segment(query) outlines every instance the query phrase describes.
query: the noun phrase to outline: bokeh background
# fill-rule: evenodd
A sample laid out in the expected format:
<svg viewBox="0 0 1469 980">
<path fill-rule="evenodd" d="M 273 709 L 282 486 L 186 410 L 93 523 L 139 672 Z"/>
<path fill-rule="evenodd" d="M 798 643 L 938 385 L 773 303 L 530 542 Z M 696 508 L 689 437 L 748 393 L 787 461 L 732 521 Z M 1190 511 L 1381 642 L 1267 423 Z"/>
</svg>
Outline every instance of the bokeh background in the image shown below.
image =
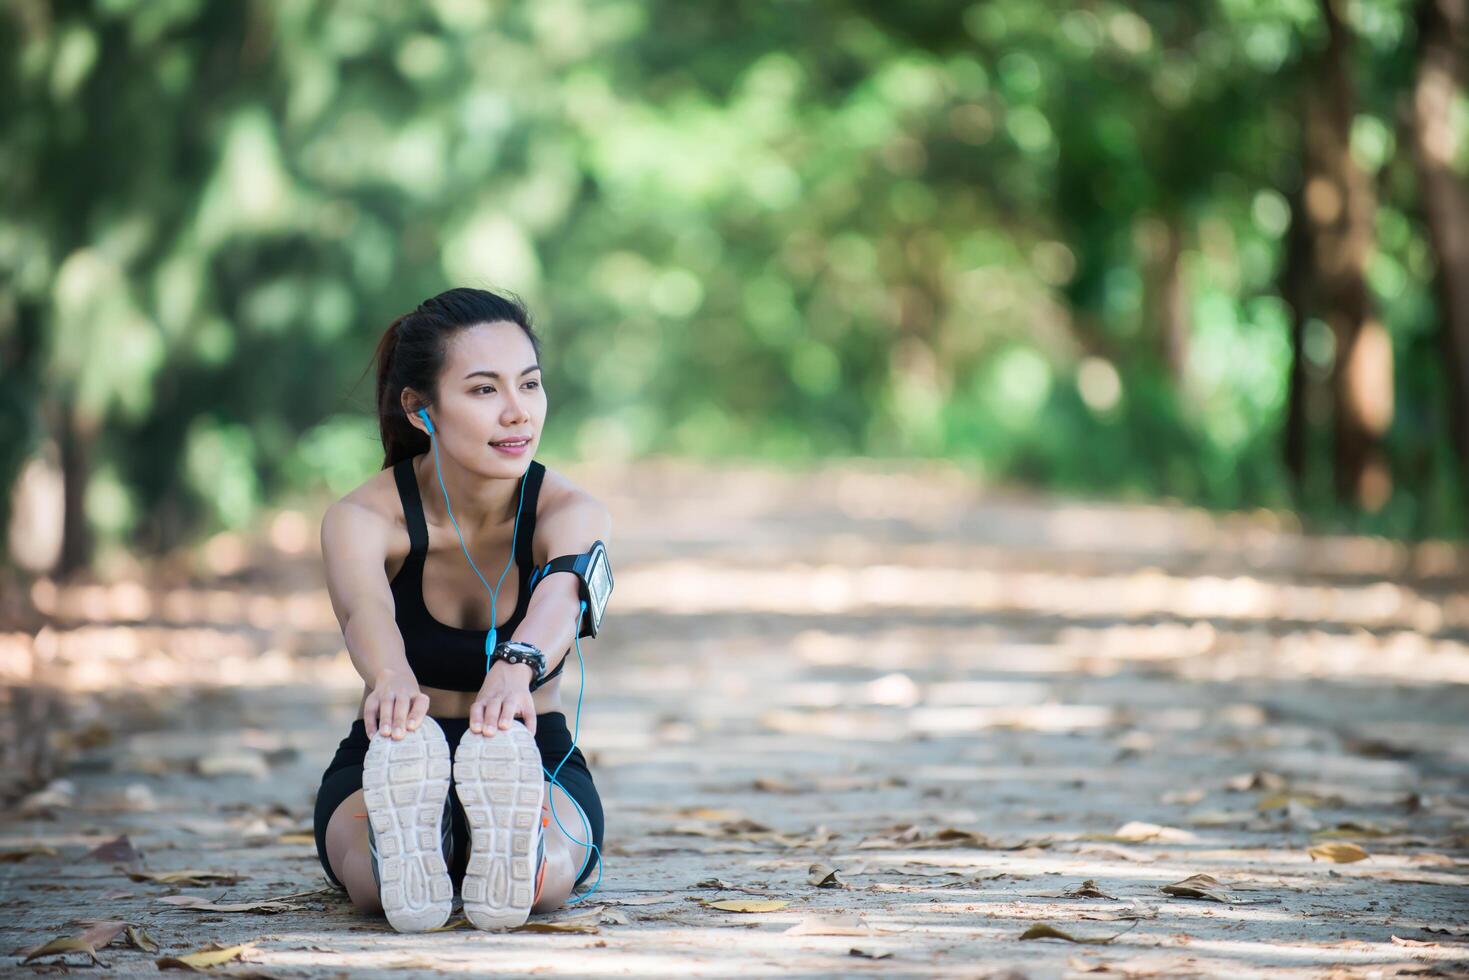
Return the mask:
<svg viewBox="0 0 1469 980">
<path fill-rule="evenodd" d="M 692 4 L 669 2 L 169 2 L 15 0 L 0 18 L 0 355 L 0 485 L 9 489 L 8 555 L 31 572 L 70 574 L 253 524 L 274 503 L 350 490 L 379 464 L 368 364 L 373 344 L 395 315 L 451 284 L 510 289 L 527 299 L 545 336 L 551 410 L 545 458 L 743 457 L 800 463 L 824 456 L 944 457 L 977 477 L 1075 493 L 1300 512 L 1312 524 L 1413 538 L 1466 531 L 1464 391 L 1469 383 L 1469 127 L 1462 3 L 1455 0 L 1284 0 Z"/>
</svg>

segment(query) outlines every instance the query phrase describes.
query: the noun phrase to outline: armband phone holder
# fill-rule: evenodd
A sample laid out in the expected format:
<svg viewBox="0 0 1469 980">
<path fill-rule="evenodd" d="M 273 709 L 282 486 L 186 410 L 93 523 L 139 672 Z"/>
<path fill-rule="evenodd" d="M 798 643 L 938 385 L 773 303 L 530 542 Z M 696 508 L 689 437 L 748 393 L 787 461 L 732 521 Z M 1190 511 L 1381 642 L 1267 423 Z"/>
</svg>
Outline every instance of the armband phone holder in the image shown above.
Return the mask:
<svg viewBox="0 0 1469 980">
<path fill-rule="evenodd" d="M 587 604 L 580 626 L 578 637 L 596 637 L 614 582 L 604 542 L 597 540 L 588 551 L 582 554 L 566 555 L 551 559 L 532 577 L 531 587 L 549 575 L 558 572 L 572 572 L 578 577 L 580 598 Z"/>
</svg>

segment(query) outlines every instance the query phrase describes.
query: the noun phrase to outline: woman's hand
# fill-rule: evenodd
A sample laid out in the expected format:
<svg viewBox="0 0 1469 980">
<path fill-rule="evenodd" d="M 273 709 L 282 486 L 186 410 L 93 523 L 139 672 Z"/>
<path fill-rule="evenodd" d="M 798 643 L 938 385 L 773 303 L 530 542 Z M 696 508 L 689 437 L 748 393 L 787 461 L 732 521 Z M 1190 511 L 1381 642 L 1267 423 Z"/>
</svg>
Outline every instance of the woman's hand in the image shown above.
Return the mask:
<svg viewBox="0 0 1469 980">
<path fill-rule="evenodd" d="M 364 726 L 370 737 L 374 732 L 383 737 L 403 738 L 406 733 L 416 729 L 429 708 L 429 697 L 422 693 L 413 675 L 394 671 L 384 671 L 365 700 L 363 708 Z"/>
<path fill-rule="evenodd" d="M 480 690 L 470 709 L 469 722 L 471 731 L 493 737 L 496 731 L 508 729 L 512 720 L 519 714 L 530 734 L 535 735 L 537 713 L 528 687 L 535 671 L 530 664 L 514 664 L 498 659 L 492 665 Z"/>
</svg>

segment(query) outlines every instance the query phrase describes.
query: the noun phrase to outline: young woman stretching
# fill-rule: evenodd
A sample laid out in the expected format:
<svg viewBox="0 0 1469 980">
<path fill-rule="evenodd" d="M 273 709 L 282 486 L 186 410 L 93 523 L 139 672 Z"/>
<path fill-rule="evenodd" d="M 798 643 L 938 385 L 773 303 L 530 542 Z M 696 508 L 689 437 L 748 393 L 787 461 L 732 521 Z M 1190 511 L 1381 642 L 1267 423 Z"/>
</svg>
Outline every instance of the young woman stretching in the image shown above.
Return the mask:
<svg viewBox="0 0 1469 980">
<path fill-rule="evenodd" d="M 352 663 L 365 681 L 360 714 L 323 775 L 315 806 L 316 847 L 327 876 L 363 911 L 382 912 L 399 932 L 433 929 L 448 920 L 457 883 L 468 920 L 481 929 L 523 925 L 529 913 L 556 910 L 600 862 L 604 818 L 596 787 L 562 709 L 561 670 L 577 636 L 595 635 L 581 568 L 566 567 L 609 540 L 611 519 L 605 505 L 533 459 L 546 420 L 547 400 L 538 363 L 540 346 L 523 305 L 486 291 L 460 288 L 433 297 L 391 324 L 376 349 L 377 400 L 384 468 L 327 510 L 320 529 L 327 585 Z M 482 573 L 503 569 L 493 586 Z"/>
</svg>

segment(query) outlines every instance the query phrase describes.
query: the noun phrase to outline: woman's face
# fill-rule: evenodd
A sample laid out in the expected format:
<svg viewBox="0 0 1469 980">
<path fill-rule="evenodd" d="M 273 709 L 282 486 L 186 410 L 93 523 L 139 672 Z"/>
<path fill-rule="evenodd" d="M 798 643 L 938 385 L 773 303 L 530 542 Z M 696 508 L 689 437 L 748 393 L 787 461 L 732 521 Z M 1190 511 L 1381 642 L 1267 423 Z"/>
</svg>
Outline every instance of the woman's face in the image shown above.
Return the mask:
<svg viewBox="0 0 1469 980">
<path fill-rule="evenodd" d="M 523 330 L 511 321 L 475 325 L 458 332 L 448 344 L 444 366 L 439 377 L 437 403 L 429 410 L 435 424 L 435 437 L 443 442 L 442 448 L 468 469 L 488 477 L 518 476 L 525 472 L 536 451 L 546 416 L 547 402 L 533 346 Z M 523 445 L 497 448 L 496 443 L 523 441 Z"/>
</svg>

